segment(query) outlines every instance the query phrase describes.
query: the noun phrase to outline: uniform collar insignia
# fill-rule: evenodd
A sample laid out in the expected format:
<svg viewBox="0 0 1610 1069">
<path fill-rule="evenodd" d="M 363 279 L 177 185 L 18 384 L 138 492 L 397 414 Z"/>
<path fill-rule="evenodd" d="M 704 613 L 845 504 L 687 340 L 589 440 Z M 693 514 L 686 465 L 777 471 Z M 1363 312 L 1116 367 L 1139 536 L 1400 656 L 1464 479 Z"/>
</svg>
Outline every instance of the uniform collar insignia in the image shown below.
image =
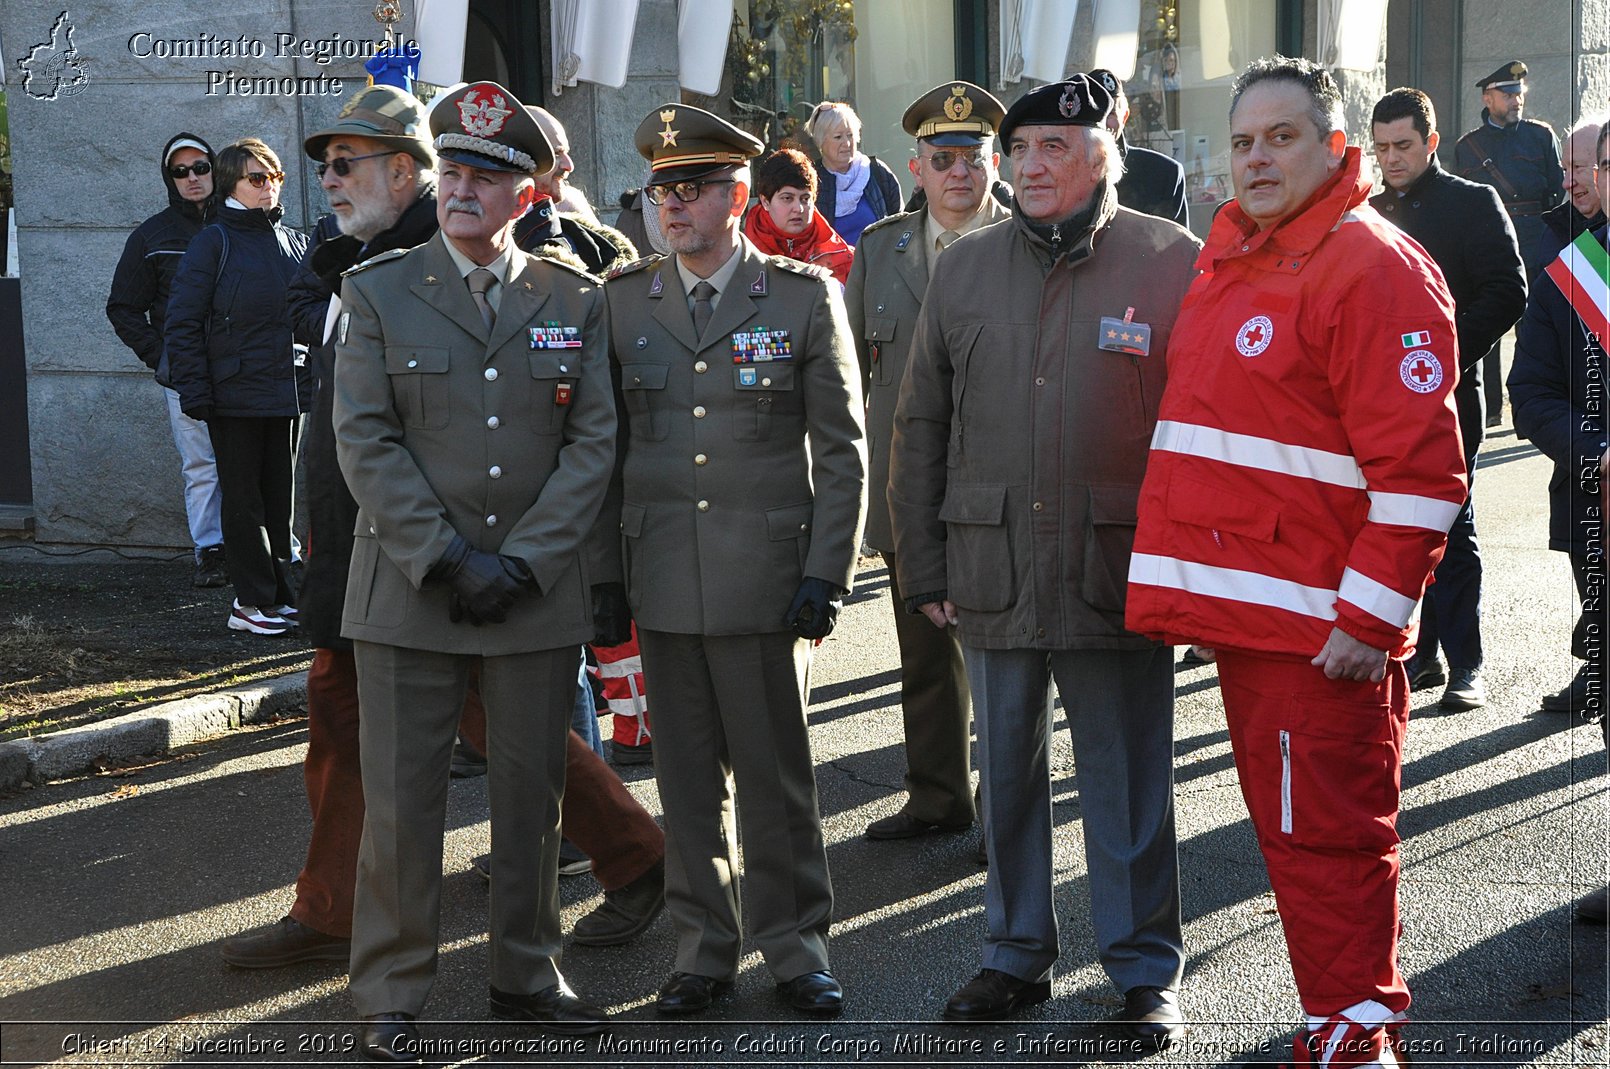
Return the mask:
<svg viewBox="0 0 1610 1069">
<path fill-rule="evenodd" d="M 650 297 L 659 297 L 663 293 L 664 287 L 663 276 L 657 271 L 649 290 Z"/>
<path fill-rule="evenodd" d="M 767 295 L 767 280 L 765 272 L 763 268 L 749 287 L 749 293 L 753 295 Z"/>
</svg>

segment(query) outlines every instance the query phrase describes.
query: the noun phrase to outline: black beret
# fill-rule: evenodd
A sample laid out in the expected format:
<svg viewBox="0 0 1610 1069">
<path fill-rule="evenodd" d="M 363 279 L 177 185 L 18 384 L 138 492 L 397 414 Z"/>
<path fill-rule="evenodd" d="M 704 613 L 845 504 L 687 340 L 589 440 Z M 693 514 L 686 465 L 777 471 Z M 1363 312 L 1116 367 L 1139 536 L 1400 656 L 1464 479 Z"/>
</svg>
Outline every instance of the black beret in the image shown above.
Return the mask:
<svg viewBox="0 0 1610 1069">
<path fill-rule="evenodd" d="M 1496 88 L 1505 89 L 1519 84 L 1528 76 L 1528 69 L 1524 61 L 1514 60 L 1501 65 L 1497 70 L 1476 82 L 1476 86 L 1481 89 Z"/>
<path fill-rule="evenodd" d="M 1007 142 L 1015 128 L 1021 125 L 1072 125 L 1101 127 L 1114 102 L 1111 94 L 1098 82 L 1083 74 L 1073 74 L 1063 81 L 1040 86 L 1019 98 L 1007 112 L 999 131 L 1003 145 Z"/>
</svg>

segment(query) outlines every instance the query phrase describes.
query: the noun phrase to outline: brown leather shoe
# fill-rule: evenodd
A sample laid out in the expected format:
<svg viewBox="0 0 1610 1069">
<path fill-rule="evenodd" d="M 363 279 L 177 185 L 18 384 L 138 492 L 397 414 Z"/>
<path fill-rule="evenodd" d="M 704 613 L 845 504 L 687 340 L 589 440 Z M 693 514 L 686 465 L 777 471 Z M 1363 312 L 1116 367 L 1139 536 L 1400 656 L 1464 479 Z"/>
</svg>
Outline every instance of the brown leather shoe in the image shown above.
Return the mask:
<svg viewBox="0 0 1610 1069">
<path fill-rule="evenodd" d="M 348 962 L 350 955 L 350 939 L 326 935 L 287 916 L 265 930 L 224 940 L 221 946 L 221 955 L 226 963 L 237 968 L 276 968 L 309 961 Z"/>
<path fill-rule="evenodd" d="M 590 946 L 613 946 L 630 942 L 648 928 L 665 906 L 664 864 L 660 861 L 631 883 L 612 891 L 606 890 L 603 904 L 579 920 L 574 927 L 572 935 L 574 943 Z"/>
<path fill-rule="evenodd" d="M 490 987 L 490 1012 L 493 1019 L 535 1023 L 548 1031 L 570 1035 L 588 1035 L 603 1032 L 607 1027 L 609 1018 L 604 1012 L 579 998 L 562 981 L 532 994 L 521 994 L 502 991 L 495 987 Z"/>
<path fill-rule="evenodd" d="M 1172 990 L 1149 986 L 1138 986 L 1126 992 L 1124 1009 L 1114 1019 L 1128 1037 L 1136 1041 L 1153 1045 L 1159 1050 L 1168 1048 L 1184 1034 L 1185 1022 L 1177 1001 L 1177 993 Z"/>
<path fill-rule="evenodd" d="M 948 834 L 962 832 L 971 827 L 973 821 L 941 823 L 934 823 L 919 819 L 902 810 L 891 816 L 874 821 L 865 828 L 865 838 L 878 841 L 912 838 L 933 834 Z"/>
<path fill-rule="evenodd" d="M 984 968 L 946 1002 L 942 1016 L 946 1020 L 962 1022 L 981 1022 L 1007 1019 L 1023 1006 L 1041 1003 L 1049 999 L 1051 991 L 1050 981 L 1027 981 L 997 970 Z"/>
</svg>

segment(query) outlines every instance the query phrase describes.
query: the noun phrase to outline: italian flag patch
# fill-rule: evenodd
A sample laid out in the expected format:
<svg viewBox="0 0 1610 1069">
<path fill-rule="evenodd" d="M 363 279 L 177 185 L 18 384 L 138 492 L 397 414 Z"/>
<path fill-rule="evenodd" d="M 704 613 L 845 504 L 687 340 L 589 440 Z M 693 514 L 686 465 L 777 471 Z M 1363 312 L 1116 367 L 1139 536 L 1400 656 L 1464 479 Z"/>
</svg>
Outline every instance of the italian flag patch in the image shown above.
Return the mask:
<svg viewBox="0 0 1610 1069">
<path fill-rule="evenodd" d="M 1412 349 L 1429 346 L 1431 338 L 1430 333 L 1425 331 L 1401 334 L 1402 347 L 1406 349 Z"/>
<path fill-rule="evenodd" d="M 1566 297 L 1576 315 L 1602 345 L 1610 338 L 1610 256 L 1590 232 L 1584 232 L 1544 270 Z"/>
</svg>

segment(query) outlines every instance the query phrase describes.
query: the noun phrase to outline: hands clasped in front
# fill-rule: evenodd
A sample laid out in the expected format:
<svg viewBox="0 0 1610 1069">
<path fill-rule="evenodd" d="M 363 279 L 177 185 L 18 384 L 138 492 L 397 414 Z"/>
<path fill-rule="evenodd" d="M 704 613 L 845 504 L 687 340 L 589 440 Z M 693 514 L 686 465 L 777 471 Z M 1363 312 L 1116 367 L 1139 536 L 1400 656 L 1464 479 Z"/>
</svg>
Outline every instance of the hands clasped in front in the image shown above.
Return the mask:
<svg viewBox="0 0 1610 1069">
<path fill-rule="evenodd" d="M 455 535 L 446 552 L 431 572 L 431 577 L 445 581 L 450 585 L 449 618 L 454 624 L 466 619 L 473 625 L 504 622 L 510 609 L 521 594 L 528 591 L 540 592 L 535 579 L 526 563 L 512 556 L 493 554 L 474 549 L 462 536 Z"/>
</svg>

